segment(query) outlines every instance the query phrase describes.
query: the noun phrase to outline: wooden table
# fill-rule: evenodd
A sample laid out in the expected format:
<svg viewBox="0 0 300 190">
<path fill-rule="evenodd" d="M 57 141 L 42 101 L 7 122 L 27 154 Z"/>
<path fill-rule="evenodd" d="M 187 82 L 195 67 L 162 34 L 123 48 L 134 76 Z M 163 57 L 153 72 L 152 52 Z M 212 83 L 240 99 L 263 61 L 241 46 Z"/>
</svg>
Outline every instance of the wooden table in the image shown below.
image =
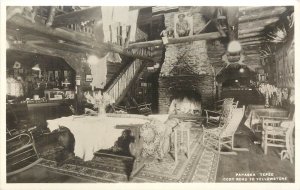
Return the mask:
<svg viewBox="0 0 300 190">
<path fill-rule="evenodd" d="M 265 108 L 264 105 L 249 105 L 246 110 L 245 113 L 245 115 L 247 118 L 244 124 L 255 133 L 256 132 L 261 132 L 260 124 L 262 123 L 262 117 L 288 117 L 289 111 L 286 110 L 281 108 Z"/>
<path fill-rule="evenodd" d="M 48 127 L 52 132 L 60 127 L 58 126 L 64 126 L 68 128 L 75 138 L 75 144 L 74 151 L 75 155 L 81 158 L 85 161 L 91 160 L 94 155 L 101 156 L 121 156 L 112 153 L 102 152 L 97 150 L 104 149 L 108 149 L 112 147 L 115 143 L 117 139 L 121 136 L 124 129 L 129 129 L 131 132 L 131 134 L 134 138 L 134 142 L 129 145 L 130 152 L 132 156 L 128 159 L 133 159 L 133 167 L 129 177 L 132 177 L 140 171 L 144 166 L 144 160 L 140 156 L 139 151 L 141 151 L 142 145 L 142 140 L 140 140 L 140 127 L 144 124 L 148 122 L 153 119 L 160 120 L 163 122 L 167 119 L 167 115 L 157 115 L 145 116 L 130 114 L 108 114 L 105 116 L 74 116 L 64 117 L 52 120 L 48 120 Z M 133 146 L 134 150 L 130 150 Z"/>
</svg>

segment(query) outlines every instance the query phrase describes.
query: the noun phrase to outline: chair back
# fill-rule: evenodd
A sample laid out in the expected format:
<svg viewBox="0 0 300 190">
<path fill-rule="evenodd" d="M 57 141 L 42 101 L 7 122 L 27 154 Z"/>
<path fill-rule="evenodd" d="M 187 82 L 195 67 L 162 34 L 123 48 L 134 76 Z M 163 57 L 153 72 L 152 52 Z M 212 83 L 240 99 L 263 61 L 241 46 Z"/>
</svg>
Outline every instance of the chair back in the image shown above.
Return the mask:
<svg viewBox="0 0 300 190">
<path fill-rule="evenodd" d="M 234 98 L 225 98 L 222 105 L 223 107 L 229 105 L 233 104 L 234 102 Z"/>
<path fill-rule="evenodd" d="M 220 116 L 219 122 L 220 120 L 219 127 L 226 127 L 231 119 L 233 115 L 234 106 L 233 104 L 229 104 L 225 106 L 224 106 L 221 117 Z"/>
<path fill-rule="evenodd" d="M 245 107 L 244 105 L 242 108 L 234 108 L 232 111 L 232 117 L 230 118 L 228 123 L 222 134 L 222 136 L 230 136 L 234 135 L 234 134 L 236 131 L 244 115 Z"/>
<path fill-rule="evenodd" d="M 215 102 L 214 109 L 217 110 L 222 110 L 224 106 L 224 105 L 231 104 L 234 102 L 234 98 L 224 98 L 226 99 L 219 100 Z"/>
</svg>

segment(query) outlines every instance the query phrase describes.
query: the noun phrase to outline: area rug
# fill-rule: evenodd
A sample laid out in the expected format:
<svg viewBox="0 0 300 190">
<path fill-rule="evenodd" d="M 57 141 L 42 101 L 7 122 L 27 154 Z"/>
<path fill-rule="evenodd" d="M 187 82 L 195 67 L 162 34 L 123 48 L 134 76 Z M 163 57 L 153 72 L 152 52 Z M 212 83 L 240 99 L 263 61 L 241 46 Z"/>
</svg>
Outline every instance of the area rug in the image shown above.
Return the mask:
<svg viewBox="0 0 300 190">
<path fill-rule="evenodd" d="M 57 166 L 56 162 L 50 159 L 43 159 L 38 165 L 45 167 L 56 172 L 62 173 L 66 175 L 69 175 L 96 182 L 107 182 L 111 183 L 118 182 L 129 182 L 133 183 L 152 182 L 170 182 L 168 183 L 177 182 L 215 182 L 219 160 L 219 155 L 216 153 L 204 148 L 201 144 L 202 134 L 202 129 L 192 128 L 191 131 L 190 154 L 189 159 L 185 154 L 181 153 L 176 165 L 171 154 L 166 156 L 162 161 L 154 160 L 148 161 L 143 169 L 135 176 L 128 181 L 128 166 L 133 162 L 129 158 L 115 157 L 100 157 L 96 156 L 90 161 L 85 162 L 78 158 L 69 161 L 61 166 Z"/>
</svg>

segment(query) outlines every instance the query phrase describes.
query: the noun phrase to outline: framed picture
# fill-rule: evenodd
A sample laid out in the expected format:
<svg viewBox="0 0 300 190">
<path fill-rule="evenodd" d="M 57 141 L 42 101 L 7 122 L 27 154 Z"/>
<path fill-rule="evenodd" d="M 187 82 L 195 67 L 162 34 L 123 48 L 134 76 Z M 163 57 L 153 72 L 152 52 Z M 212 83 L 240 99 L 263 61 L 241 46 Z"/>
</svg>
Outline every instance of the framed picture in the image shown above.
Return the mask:
<svg viewBox="0 0 300 190">
<path fill-rule="evenodd" d="M 86 82 L 92 82 L 93 80 L 93 79 L 92 75 L 86 75 Z"/>
<path fill-rule="evenodd" d="M 179 37 L 183 37 L 192 35 L 193 33 L 193 16 L 191 14 L 182 12 L 184 13 L 179 13 L 175 14 L 174 20 L 174 24 L 175 28 L 174 33 L 175 38 Z"/>
</svg>

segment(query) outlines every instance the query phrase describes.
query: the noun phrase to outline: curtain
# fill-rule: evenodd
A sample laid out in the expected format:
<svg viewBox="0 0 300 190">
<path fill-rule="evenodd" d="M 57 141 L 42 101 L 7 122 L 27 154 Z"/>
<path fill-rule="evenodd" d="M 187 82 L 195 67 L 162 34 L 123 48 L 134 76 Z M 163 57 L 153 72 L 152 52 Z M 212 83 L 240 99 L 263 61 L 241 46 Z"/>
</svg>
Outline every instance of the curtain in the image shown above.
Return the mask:
<svg viewBox="0 0 300 190">
<path fill-rule="evenodd" d="M 127 26 L 131 25 L 130 36 L 130 41 L 134 41 L 135 39 L 136 26 L 138 15 L 138 10 L 135 10 L 129 11 L 129 6 L 117 6 L 113 7 L 109 6 L 102 6 L 101 8 L 102 14 L 103 26 L 104 38 L 104 42 L 109 42 L 110 40 L 113 44 L 117 42 L 117 28 L 118 26 L 122 26 L 122 38 L 125 39 L 126 37 L 126 30 Z"/>
</svg>

